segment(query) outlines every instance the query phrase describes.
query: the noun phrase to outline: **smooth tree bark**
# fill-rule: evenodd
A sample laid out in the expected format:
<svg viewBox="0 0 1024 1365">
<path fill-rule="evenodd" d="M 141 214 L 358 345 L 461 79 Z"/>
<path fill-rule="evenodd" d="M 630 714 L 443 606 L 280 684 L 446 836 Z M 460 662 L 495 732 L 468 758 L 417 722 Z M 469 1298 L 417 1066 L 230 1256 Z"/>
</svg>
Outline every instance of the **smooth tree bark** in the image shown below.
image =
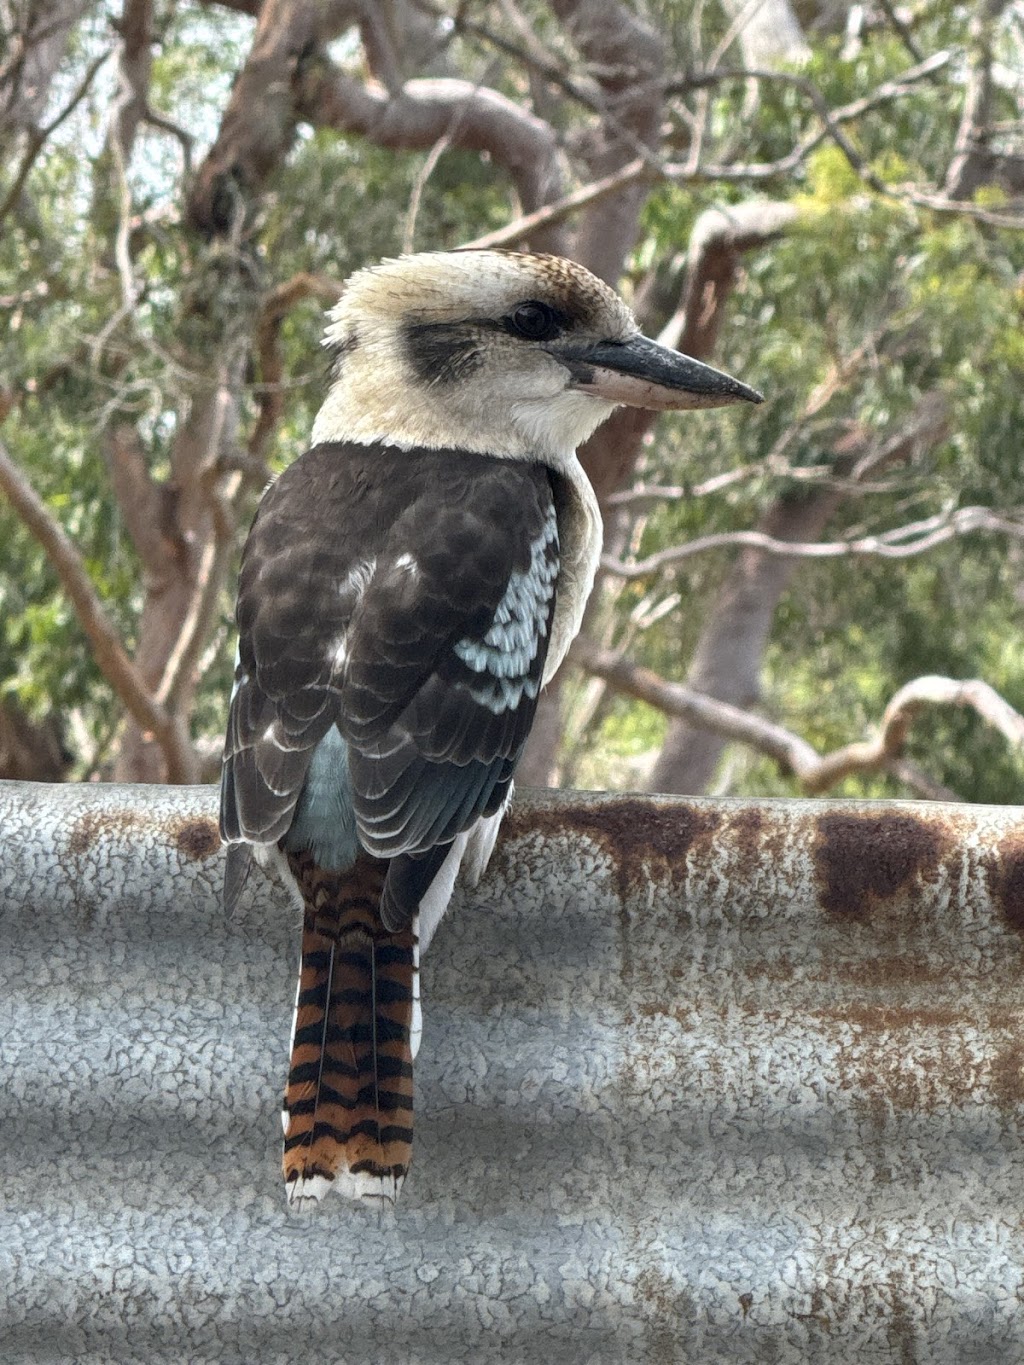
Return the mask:
<svg viewBox="0 0 1024 1365">
<path fill-rule="evenodd" d="M 54 714 L 50 714 L 41 721 L 33 721 L 18 703 L 10 698 L 0 702 L 0 779 L 7 780 L 58 782 L 66 779 L 73 757 L 65 746 L 60 719 Z"/>
<path fill-rule="evenodd" d="M 637 159 L 654 159 L 660 143 L 664 101 L 664 53 L 662 40 L 644 20 L 616 0 L 552 0 L 552 7 L 599 87 L 603 117 L 587 137 L 582 156 L 592 179 L 613 175 Z M 650 187 L 638 179 L 584 211 L 570 254 L 608 283 L 616 284 L 638 233 L 640 212 Z M 600 501 L 631 478 L 641 454 L 643 438 L 652 424 L 649 416 L 622 409 L 604 423 L 579 453 Z M 562 672 L 541 695 L 533 729 L 518 769 L 521 783 L 547 787 L 555 779 L 563 730 L 562 705 Z"/>
<path fill-rule="evenodd" d="M 777 607 L 801 566 L 800 558 L 784 558 L 754 546 L 739 551 L 714 600 L 705 608 L 703 625 L 685 683 L 690 690 L 740 708 L 751 709 L 760 701 L 760 678 L 763 658 Z M 832 463 L 837 481 L 849 479 L 851 488 L 894 463 L 907 460 L 939 443 L 949 432 L 949 413 L 941 395 L 929 394 L 920 402 L 910 419 L 880 448 L 855 435 L 836 451 Z M 651 790 L 696 795 L 707 789 L 727 741 L 723 734 L 692 723 L 689 717 L 674 717 L 650 777 Z M 818 541 L 850 492 L 832 485 L 810 492 L 799 490 L 776 499 L 759 519 L 757 530 L 773 539 L 797 544 Z"/>
</svg>

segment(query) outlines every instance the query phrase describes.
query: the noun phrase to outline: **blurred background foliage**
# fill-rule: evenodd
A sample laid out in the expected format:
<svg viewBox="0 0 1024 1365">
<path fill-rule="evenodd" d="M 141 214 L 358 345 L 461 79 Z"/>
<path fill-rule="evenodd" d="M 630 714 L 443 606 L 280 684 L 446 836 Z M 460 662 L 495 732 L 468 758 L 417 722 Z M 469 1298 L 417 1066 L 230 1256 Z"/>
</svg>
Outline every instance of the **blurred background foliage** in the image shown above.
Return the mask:
<svg viewBox="0 0 1024 1365">
<path fill-rule="evenodd" d="M 771 502 L 814 496 L 801 472 L 830 466 L 845 435 L 884 439 L 933 391 L 948 402 L 948 436 L 881 474 L 878 489 L 841 500 L 826 538 L 870 535 L 967 505 L 1019 512 L 1024 420 L 1024 231 L 917 201 L 900 187 L 942 186 L 955 155 L 973 54 L 975 6 L 940 0 L 900 10 L 919 58 L 946 51 L 950 60 L 901 95 L 842 125 L 864 168 L 896 191 L 880 194 L 827 137 L 787 173 L 759 182 L 741 178 L 652 185 L 619 283 L 629 298 L 682 256 L 702 212 L 763 197 L 796 209 L 793 226 L 747 258 L 730 300 L 713 359 L 769 396 L 762 409 L 664 419 L 643 451 L 642 483 L 691 486 L 746 465 L 753 471 L 715 493 L 646 505 L 623 535 L 636 559 L 709 533 L 749 529 Z M 184 221 L 183 192 L 214 138 L 255 27 L 252 16 L 218 4 L 158 3 L 154 8 L 149 103 L 167 122 L 141 127 L 123 185 L 106 136 L 118 92 L 112 59 L 100 66 L 78 105 L 46 139 L 0 227 L 0 384 L 4 443 L 72 541 L 130 653 L 144 606 L 145 573 L 113 493 L 99 438 L 114 417 L 135 422 L 156 479 L 168 477 L 171 447 L 183 418 L 181 365 L 212 298 L 224 298 L 210 244 Z M 925 673 L 983 679 L 1024 712 L 1022 541 L 979 531 L 904 560 L 850 556 L 802 562 L 778 605 L 762 664 L 761 711 L 825 752 L 866 735 L 900 685 Z M 424 176 L 427 155 L 301 124 L 289 154 L 265 188 L 248 229 L 249 265 L 264 293 L 301 272 L 340 279 L 363 264 L 402 250 L 416 197 L 415 248 L 452 248 L 506 224 L 516 211 L 506 175 L 487 154 L 448 148 Z M 832 110 L 868 97 L 915 62 L 906 40 L 879 16 L 852 42 L 848 7 L 798 9 L 810 57 L 778 68 L 795 79 L 731 79 L 686 92 L 666 109 L 666 156 L 685 160 L 695 110 L 704 120 L 708 162 L 736 167 L 780 159 L 818 126 L 806 81 Z M 108 774 L 123 717 L 45 552 L 0 496 L 0 696 L 37 722 L 56 716 L 74 779 Z M 606 585 L 600 611 L 606 642 L 666 679 L 683 678 L 734 551 L 725 548 L 693 556 L 659 577 Z M 669 722 L 663 714 L 574 674 L 568 688 L 563 779 L 594 786 L 644 786 Z M 906 753 L 937 782 L 968 801 L 1019 802 L 1024 758 L 970 711 L 928 710 L 913 729 Z M 447 67 L 532 109 L 555 129 L 570 162 L 592 129 L 592 115 L 504 51 L 448 24 Z M 319 345 L 323 306 L 312 296 L 288 311 L 279 336 L 284 398 L 268 461 L 277 472 L 302 451 L 328 373 Z M 1022 7 L 998 7 L 989 122 L 1005 155 L 1024 163 Z M 641 13 L 663 43 L 668 76 L 681 78 L 730 34 L 729 11 L 690 0 L 659 0 Z M 215 753 L 231 684 L 233 570 L 210 622 L 190 717 L 191 734 Z M 91 62 L 116 46 L 120 6 L 92 3 L 72 25 L 45 107 L 50 119 L 73 99 Z M 719 793 L 793 795 L 799 788 L 771 760 L 746 748 L 726 747 L 711 787 Z M 125 318 L 115 244 L 125 193 L 130 195 L 130 252 L 139 294 L 133 318 Z M 520 5 L 542 43 L 571 63 L 575 52 L 547 5 Z M 851 775 L 835 793 L 854 797 L 907 795 L 895 776 Z M 26 142 L 10 125 L 0 166 L 0 204 L 9 199 Z M 965 203 L 1012 212 L 1014 196 L 994 173 Z M 341 68 L 366 75 L 359 36 L 348 32 L 330 50 Z M 260 373 L 251 363 L 239 412 L 243 433 L 256 421 Z M 809 397 L 832 383 L 830 397 L 806 420 Z M 735 41 L 717 57 L 726 66 L 743 66 Z M 466 5 L 459 12 L 487 20 L 498 7 Z M 259 491 L 252 490 L 239 521 L 240 542 Z"/>
</svg>

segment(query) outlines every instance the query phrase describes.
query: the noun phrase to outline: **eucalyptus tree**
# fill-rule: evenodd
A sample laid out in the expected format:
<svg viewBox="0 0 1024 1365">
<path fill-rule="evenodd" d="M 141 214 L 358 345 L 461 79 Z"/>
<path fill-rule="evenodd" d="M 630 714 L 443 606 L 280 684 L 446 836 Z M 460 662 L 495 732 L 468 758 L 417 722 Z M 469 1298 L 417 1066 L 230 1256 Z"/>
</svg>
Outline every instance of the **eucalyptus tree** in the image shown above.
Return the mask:
<svg viewBox="0 0 1024 1365">
<path fill-rule="evenodd" d="M 0 742 L 6 772 L 188 781 L 215 770 L 233 649 L 228 589 L 237 547 L 262 485 L 302 450 L 326 375 L 318 349 L 322 312 L 349 271 L 384 254 L 483 243 L 569 254 L 629 294 L 646 331 L 735 372 L 770 395 L 765 409 L 679 429 L 624 410 L 596 434 L 583 455 L 607 513 L 606 575 L 577 655 L 545 698 L 525 779 L 651 782 L 671 790 L 825 790 L 1013 798 L 1020 783 L 1019 507 L 1024 239 L 1024 64 L 1020 6 L 991 0 L 981 5 L 708 5 L 681 0 L 505 0 L 498 6 L 437 0 L 209 0 L 205 4 L 142 0 L 0 0 L 0 524 L 0 663 L 9 743 Z"/>
</svg>

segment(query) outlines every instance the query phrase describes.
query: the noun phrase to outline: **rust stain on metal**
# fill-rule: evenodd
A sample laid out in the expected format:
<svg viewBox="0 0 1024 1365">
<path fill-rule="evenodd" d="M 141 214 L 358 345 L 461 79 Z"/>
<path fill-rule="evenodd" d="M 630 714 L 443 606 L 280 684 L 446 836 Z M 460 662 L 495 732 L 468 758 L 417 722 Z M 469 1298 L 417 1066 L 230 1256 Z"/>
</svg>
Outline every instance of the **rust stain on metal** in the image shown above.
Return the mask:
<svg viewBox="0 0 1024 1365">
<path fill-rule="evenodd" d="M 694 1321 L 699 1311 L 692 1293 L 657 1268 L 646 1268 L 637 1275 L 635 1282 L 636 1295 L 647 1305 L 650 1334 L 645 1357 L 655 1365 L 674 1365 L 679 1359 L 679 1341 L 686 1324 Z"/>
<path fill-rule="evenodd" d="M 899 1365 L 915 1365 L 918 1360 L 914 1315 L 908 1304 L 913 1302 L 913 1296 L 906 1291 L 902 1277 L 897 1275 L 892 1278 L 892 1316 L 888 1331 L 890 1344 L 899 1351 Z"/>
<path fill-rule="evenodd" d="M 991 1068 L 991 1087 L 994 1098 L 999 1108 L 1005 1111 L 1017 1111 L 1024 1103 L 1024 1041 L 1018 1036 L 1004 1046 L 992 1061 Z"/>
<path fill-rule="evenodd" d="M 1007 925 L 1017 933 L 1024 934 L 1024 833 L 1013 833 L 1000 841 L 994 852 L 989 854 L 985 861 L 984 870 L 990 893 L 996 902 Z"/>
<path fill-rule="evenodd" d="M 831 914 L 847 920 L 867 918 L 879 902 L 889 899 L 915 879 L 932 880 L 949 841 L 936 823 L 902 813 L 868 814 L 829 813 L 818 816 L 814 859 L 821 890 L 821 905 Z"/>
<path fill-rule="evenodd" d="M 951 1006 L 930 1006 L 854 1003 L 856 1004 L 828 1006 L 817 1012 L 824 1019 L 848 1024 L 858 1033 L 885 1033 L 902 1031 L 911 1028 L 944 1029 L 959 1030 L 973 1018 L 968 1010 Z"/>
<path fill-rule="evenodd" d="M 763 811 L 756 807 L 744 807 L 730 813 L 728 824 L 728 836 L 730 844 L 734 849 L 745 867 L 748 859 L 758 861 L 763 858 L 766 852 L 765 829 L 765 816 Z"/>
<path fill-rule="evenodd" d="M 900 955 L 882 955 L 839 963 L 831 963 L 828 971 L 809 973 L 807 979 L 820 982 L 833 983 L 838 975 L 847 984 L 887 990 L 899 990 L 910 985 L 919 986 L 948 981 L 949 967 L 945 962 L 931 962 L 912 956 L 905 949 Z"/>
<path fill-rule="evenodd" d="M 650 880 L 662 871 L 675 883 L 685 879 L 687 854 L 694 845 L 709 839 L 722 821 L 718 814 L 684 804 L 660 807 L 648 798 L 600 802 L 592 807 L 567 811 L 536 809 L 519 818 L 514 805 L 505 822 L 511 836 L 536 833 L 547 836 L 584 837 L 596 843 L 608 856 L 612 864 L 618 894 L 623 901 L 633 893 L 645 889 Z"/>
<path fill-rule="evenodd" d="M 102 841 L 119 835 L 134 834 L 144 823 L 138 816 L 127 810 L 109 810 L 101 812 L 85 811 L 70 824 L 67 843 L 67 852 L 75 856 L 82 855 Z"/>
<path fill-rule="evenodd" d="M 979 1021 L 967 1007 L 856 1004 L 830 1007 L 816 1012 L 822 1027 L 836 1043 L 841 1088 L 855 1094 L 866 1116 L 878 1127 L 884 1127 L 890 1112 L 931 1112 L 977 1104 L 985 1091 L 989 1091 L 1001 1109 L 1013 1108 L 1024 1099 L 1024 1045 L 1018 1040 L 1019 1022 L 1014 1008 L 990 1012 L 988 1027 L 1010 1040 L 990 1059 L 971 1046 L 965 1035 Z"/>
<path fill-rule="evenodd" d="M 766 957 L 745 964 L 743 971 L 747 979 L 752 982 L 765 981 L 773 983 L 792 982 L 797 973 L 792 959 L 784 953 L 777 956 Z"/>
<path fill-rule="evenodd" d="M 196 818 L 170 824 L 170 830 L 179 853 L 190 860 L 201 861 L 213 855 L 220 849 L 221 843 L 217 822 L 212 819 Z"/>
<path fill-rule="evenodd" d="M 766 822 L 764 812 L 757 807 L 749 806 L 729 812 L 725 839 L 735 858 L 735 876 L 742 881 L 754 880 L 758 867 L 771 860 L 776 851 L 771 825 Z"/>
</svg>

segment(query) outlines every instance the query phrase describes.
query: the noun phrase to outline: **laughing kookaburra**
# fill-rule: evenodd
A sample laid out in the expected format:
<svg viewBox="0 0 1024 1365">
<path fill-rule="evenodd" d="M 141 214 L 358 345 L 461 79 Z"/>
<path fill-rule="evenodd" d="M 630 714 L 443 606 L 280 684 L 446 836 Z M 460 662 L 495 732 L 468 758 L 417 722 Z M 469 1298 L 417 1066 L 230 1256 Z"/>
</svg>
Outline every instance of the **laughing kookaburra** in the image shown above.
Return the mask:
<svg viewBox="0 0 1024 1365">
<path fill-rule="evenodd" d="M 605 284 L 569 260 L 540 255 L 470 251 L 422 254 L 384 262 L 353 275 L 331 314 L 325 342 L 335 358 L 331 388 L 313 426 L 311 447 L 265 491 L 244 551 L 237 604 L 239 650 L 223 764 L 221 831 L 229 845 L 225 899 L 234 905 L 253 857 L 282 874 L 304 914 L 300 974 L 284 1113 L 284 1173 L 291 1204 L 319 1200 L 332 1185 L 354 1198 L 394 1199 L 409 1167 L 412 1138 L 412 1065 L 420 1036 L 417 961 L 447 905 L 458 870 L 472 887 L 487 864 L 541 689 L 559 666 L 580 624 L 602 546 L 599 506 L 575 451 L 618 403 L 653 409 L 699 408 L 761 398 L 728 376 L 642 337 L 627 306 Z"/>
</svg>

